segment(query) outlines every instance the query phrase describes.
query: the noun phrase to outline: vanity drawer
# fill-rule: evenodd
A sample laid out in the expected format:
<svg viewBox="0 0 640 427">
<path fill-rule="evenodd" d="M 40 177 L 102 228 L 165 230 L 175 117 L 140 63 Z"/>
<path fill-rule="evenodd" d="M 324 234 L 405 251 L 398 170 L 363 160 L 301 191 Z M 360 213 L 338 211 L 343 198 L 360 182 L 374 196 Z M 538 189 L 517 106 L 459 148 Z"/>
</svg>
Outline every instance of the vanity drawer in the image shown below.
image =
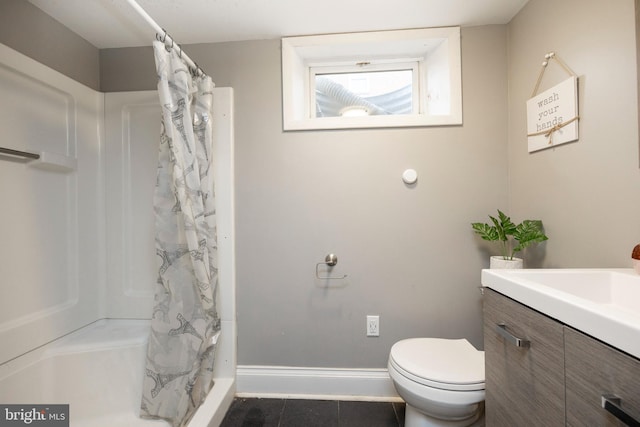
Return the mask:
<svg viewBox="0 0 640 427">
<path fill-rule="evenodd" d="M 564 356 L 563 325 L 556 321 L 504 296 L 487 288 L 484 297 L 484 333 L 486 389 L 486 425 L 493 427 L 541 426 L 548 427 L 565 426 L 564 387 Z M 517 337 L 523 340 L 518 347 Z"/>
<path fill-rule="evenodd" d="M 566 408 L 567 414 L 567 425 L 574 426 L 626 426 L 602 407 L 602 398 L 604 394 L 615 395 L 621 399 L 620 405 L 622 409 L 634 418 L 640 421 L 640 361 L 606 345 L 569 327 L 565 327 Z"/>
</svg>

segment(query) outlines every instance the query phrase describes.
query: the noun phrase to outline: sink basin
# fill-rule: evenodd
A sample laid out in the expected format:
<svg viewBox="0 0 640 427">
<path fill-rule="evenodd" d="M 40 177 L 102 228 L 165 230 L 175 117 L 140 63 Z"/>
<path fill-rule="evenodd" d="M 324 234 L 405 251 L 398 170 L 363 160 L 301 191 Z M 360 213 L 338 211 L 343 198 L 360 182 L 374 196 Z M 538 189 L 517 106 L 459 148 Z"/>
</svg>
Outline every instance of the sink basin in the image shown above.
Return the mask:
<svg viewBox="0 0 640 427">
<path fill-rule="evenodd" d="M 640 359 L 640 276 L 632 269 L 537 269 L 505 270 L 492 269 L 482 271 L 482 284 L 564 323 L 599 339 Z"/>
<path fill-rule="evenodd" d="M 598 304 L 608 305 L 631 311 L 640 315 L 640 276 L 636 274 L 628 274 L 624 271 L 606 270 L 583 270 L 557 269 L 555 270 L 526 270 L 514 271 L 510 274 L 513 279 L 538 284 L 588 300 Z"/>
</svg>

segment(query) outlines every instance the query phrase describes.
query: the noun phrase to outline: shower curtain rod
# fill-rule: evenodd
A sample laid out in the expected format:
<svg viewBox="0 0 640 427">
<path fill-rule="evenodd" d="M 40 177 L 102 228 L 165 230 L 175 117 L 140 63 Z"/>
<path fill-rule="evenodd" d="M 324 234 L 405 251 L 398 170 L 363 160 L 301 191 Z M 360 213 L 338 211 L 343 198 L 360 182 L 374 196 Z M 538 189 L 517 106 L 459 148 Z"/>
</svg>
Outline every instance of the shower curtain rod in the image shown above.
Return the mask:
<svg viewBox="0 0 640 427">
<path fill-rule="evenodd" d="M 135 0 L 126 0 L 129 5 L 156 31 L 157 37 L 160 41 L 164 42 L 167 48 L 178 49 L 179 55 L 191 69 L 195 70 L 195 73 L 205 75 L 207 74 L 184 52 L 179 44 L 175 43 L 174 39 L 159 25 L 155 21 Z"/>
</svg>

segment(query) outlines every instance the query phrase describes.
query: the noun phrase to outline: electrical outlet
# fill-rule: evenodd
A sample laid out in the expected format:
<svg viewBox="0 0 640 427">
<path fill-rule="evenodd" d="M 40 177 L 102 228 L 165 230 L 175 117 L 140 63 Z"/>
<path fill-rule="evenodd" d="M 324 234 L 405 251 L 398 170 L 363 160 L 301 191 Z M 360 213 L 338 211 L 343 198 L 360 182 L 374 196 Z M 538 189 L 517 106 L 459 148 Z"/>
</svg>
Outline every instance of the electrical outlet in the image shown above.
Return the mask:
<svg viewBox="0 0 640 427">
<path fill-rule="evenodd" d="M 366 335 L 369 336 L 375 337 L 379 336 L 379 316 L 377 315 L 367 315 L 366 320 Z"/>
</svg>

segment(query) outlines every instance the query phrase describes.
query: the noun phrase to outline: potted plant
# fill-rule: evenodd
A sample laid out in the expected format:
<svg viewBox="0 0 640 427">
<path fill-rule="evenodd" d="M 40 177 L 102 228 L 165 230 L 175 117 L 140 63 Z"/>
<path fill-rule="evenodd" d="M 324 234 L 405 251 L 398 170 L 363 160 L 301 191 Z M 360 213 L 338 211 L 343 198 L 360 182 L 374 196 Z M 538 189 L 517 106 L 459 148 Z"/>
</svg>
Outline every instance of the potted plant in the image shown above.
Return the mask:
<svg viewBox="0 0 640 427">
<path fill-rule="evenodd" d="M 541 242 L 549 239 L 543 232 L 541 220 L 525 220 L 519 224 L 513 223 L 509 217 L 498 209 L 498 218 L 489 215 L 492 224 L 484 223 L 472 223 L 472 228 L 483 240 L 500 242 L 501 248 L 501 256 L 492 256 L 490 260 L 490 268 L 523 268 L 523 259 L 514 257 L 515 253 L 521 251 L 532 244 Z"/>
</svg>

